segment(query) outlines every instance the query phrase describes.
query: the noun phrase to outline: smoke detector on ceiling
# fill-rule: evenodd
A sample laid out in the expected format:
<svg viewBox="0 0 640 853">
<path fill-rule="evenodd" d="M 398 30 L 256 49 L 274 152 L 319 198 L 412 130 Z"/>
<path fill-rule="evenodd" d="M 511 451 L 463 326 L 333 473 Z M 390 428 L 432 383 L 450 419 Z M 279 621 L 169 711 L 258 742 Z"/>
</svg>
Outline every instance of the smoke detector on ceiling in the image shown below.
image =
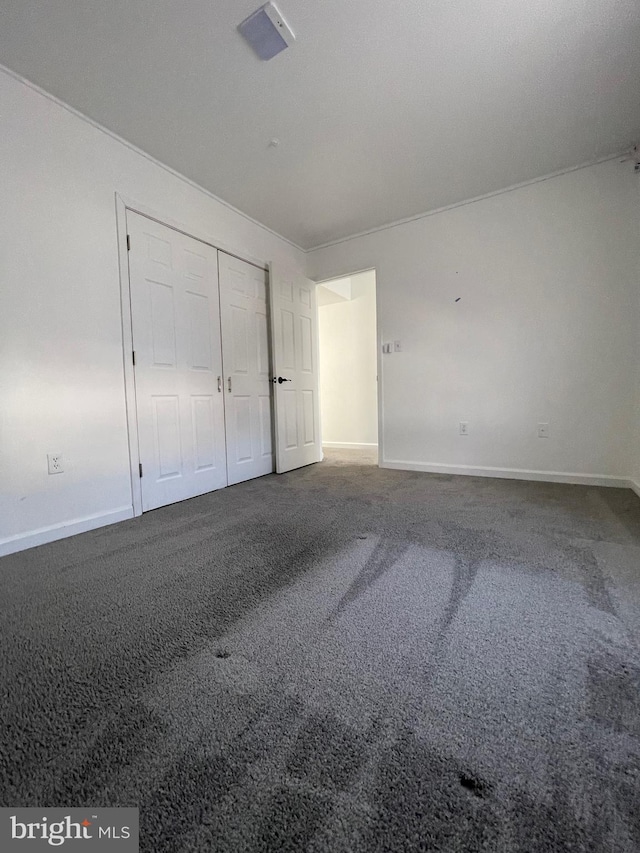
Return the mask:
<svg viewBox="0 0 640 853">
<path fill-rule="evenodd" d="M 268 2 L 243 21 L 237 28 L 262 60 L 268 60 L 287 48 L 296 37 L 273 2 Z"/>
</svg>

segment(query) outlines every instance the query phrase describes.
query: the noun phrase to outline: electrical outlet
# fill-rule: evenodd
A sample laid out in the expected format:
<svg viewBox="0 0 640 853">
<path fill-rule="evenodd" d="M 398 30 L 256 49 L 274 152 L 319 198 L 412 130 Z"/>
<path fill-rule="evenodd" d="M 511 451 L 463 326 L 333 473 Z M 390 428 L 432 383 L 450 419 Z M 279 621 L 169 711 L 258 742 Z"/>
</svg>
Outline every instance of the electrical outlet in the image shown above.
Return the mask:
<svg viewBox="0 0 640 853">
<path fill-rule="evenodd" d="M 465 436 L 469 435 L 469 426 L 468 422 L 461 421 L 459 424 L 459 434 L 463 436 Z"/>
<path fill-rule="evenodd" d="M 538 423 L 537 430 L 538 434 L 538 438 L 549 438 L 549 423 Z"/>
<path fill-rule="evenodd" d="M 397 340 L 393 342 L 393 351 L 396 352 L 401 352 L 402 348 L 401 341 Z"/>
<path fill-rule="evenodd" d="M 48 474 L 54 474 L 61 473 L 64 471 L 63 462 L 63 457 L 61 453 L 54 454 L 47 454 L 48 468 Z"/>
</svg>

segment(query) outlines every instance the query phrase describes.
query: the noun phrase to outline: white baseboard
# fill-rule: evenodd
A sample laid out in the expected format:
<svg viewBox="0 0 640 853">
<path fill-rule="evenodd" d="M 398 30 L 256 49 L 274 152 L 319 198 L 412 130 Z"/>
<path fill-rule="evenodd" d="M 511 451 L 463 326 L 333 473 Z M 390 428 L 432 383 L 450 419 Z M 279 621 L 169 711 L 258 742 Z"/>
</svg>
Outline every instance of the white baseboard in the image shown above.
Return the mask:
<svg viewBox="0 0 640 853">
<path fill-rule="evenodd" d="M 133 518 L 133 508 L 129 506 L 119 508 L 108 512 L 93 515 L 46 527 L 0 540 L 0 557 L 14 553 L 33 547 L 44 544 L 128 519 Z"/>
<path fill-rule="evenodd" d="M 629 487 L 640 497 L 640 484 L 639 484 L 633 480 L 630 479 L 628 482 Z"/>
<path fill-rule="evenodd" d="M 374 450 L 378 448 L 378 443 L 363 443 L 341 442 L 333 442 L 323 441 L 322 444 L 323 447 L 339 449 L 353 449 Z"/>
<path fill-rule="evenodd" d="M 421 463 L 399 460 L 383 460 L 379 466 L 383 468 L 445 474 L 500 478 L 533 481 L 549 482 L 621 488 L 632 488 L 630 479 L 605 475 L 587 474 L 519 469 L 507 469 L 488 467 L 480 467 L 433 463 Z"/>
</svg>

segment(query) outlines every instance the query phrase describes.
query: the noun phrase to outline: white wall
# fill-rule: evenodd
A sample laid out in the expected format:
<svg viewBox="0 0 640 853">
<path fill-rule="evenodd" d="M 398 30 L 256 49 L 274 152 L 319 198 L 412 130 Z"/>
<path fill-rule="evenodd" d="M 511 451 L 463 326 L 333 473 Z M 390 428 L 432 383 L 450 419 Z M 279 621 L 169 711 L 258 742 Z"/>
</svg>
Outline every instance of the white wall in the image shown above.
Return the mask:
<svg viewBox="0 0 640 853">
<path fill-rule="evenodd" d="M 633 416 L 638 364 L 638 190 L 631 166 L 614 160 L 579 170 L 420 219 L 316 250 L 308 255 L 310 276 L 318 280 L 372 267 L 377 269 L 378 326 L 384 340 L 401 339 L 403 352 L 383 356 L 380 388 L 384 426 L 380 440 L 384 465 L 426 469 L 607 482 L 606 478 L 629 478 L 632 473 Z M 550 438 L 537 438 L 537 422 L 550 422 Z M 469 436 L 458 435 L 459 421 L 469 422 Z"/>
<path fill-rule="evenodd" d="M 350 277 L 350 299 L 337 299 L 329 304 L 318 305 L 320 353 L 320 394 L 323 444 L 377 445 L 377 352 L 376 329 L 375 273 L 371 271 Z"/>
<path fill-rule="evenodd" d="M 4 73 L 0 73 L 0 184 L 2 188 L 0 270 L 1 307 L 0 314 L 0 554 L 132 515 L 125 402 L 115 192 L 138 202 L 184 225 L 188 231 L 245 257 L 304 267 L 304 256 L 298 250 L 47 97 Z M 47 452 L 62 452 L 66 472 L 51 476 L 47 475 Z"/>
</svg>

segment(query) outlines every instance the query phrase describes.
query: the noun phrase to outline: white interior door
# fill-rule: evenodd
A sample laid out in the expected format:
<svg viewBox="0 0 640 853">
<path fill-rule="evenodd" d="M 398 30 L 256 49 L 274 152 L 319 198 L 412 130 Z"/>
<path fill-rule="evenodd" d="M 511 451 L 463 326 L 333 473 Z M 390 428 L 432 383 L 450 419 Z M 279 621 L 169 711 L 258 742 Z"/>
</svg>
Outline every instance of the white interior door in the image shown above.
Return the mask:
<svg viewBox="0 0 640 853">
<path fill-rule="evenodd" d="M 322 460 L 320 427 L 318 353 L 318 326 L 315 284 L 299 274 L 285 272 L 272 263 L 270 267 L 270 298 L 273 356 L 276 465 L 277 472 L 281 473 Z"/>
<path fill-rule="evenodd" d="M 127 210 L 127 229 L 130 242 L 129 261 L 133 341 L 135 356 L 135 385 L 143 511 L 209 492 L 227 484 L 217 259 L 217 251 L 205 244 L 138 214 Z"/>
<path fill-rule="evenodd" d="M 265 270 L 219 251 L 218 260 L 222 330 L 222 336 L 228 485 L 274 472 L 274 456 L 272 426 L 272 385 L 270 381 L 270 359 L 267 296 L 268 275 Z"/>
</svg>

